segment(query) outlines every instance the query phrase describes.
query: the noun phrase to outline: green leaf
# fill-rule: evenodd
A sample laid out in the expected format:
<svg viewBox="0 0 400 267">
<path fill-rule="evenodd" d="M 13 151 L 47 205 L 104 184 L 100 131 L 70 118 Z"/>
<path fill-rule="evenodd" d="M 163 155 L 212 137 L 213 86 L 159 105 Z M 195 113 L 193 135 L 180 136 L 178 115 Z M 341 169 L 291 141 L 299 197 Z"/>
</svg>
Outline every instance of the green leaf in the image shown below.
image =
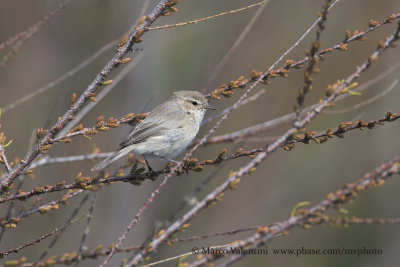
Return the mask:
<svg viewBox="0 0 400 267">
<path fill-rule="evenodd" d="M 348 90 L 348 93 L 352 95 L 362 95 L 362 93 L 361 92 L 357 92 L 350 90 Z"/>
<path fill-rule="evenodd" d="M 300 202 L 296 204 L 293 208 L 291 212 L 291 217 L 294 217 L 294 215 L 296 211 L 299 207 L 306 206 L 310 204 L 308 201 L 302 201 L 304 202 Z"/>
<path fill-rule="evenodd" d="M 347 209 L 341 208 L 340 207 L 339 212 L 346 214 L 350 213 L 349 212 Z"/>
<path fill-rule="evenodd" d="M 5 148 L 9 146 L 9 144 L 10 146 L 13 141 L 14 140 L 10 140 L 7 144 L 3 146 Z"/>
<path fill-rule="evenodd" d="M 83 135 L 84 137 L 90 140 L 92 140 L 92 138 L 86 135 Z"/>
</svg>

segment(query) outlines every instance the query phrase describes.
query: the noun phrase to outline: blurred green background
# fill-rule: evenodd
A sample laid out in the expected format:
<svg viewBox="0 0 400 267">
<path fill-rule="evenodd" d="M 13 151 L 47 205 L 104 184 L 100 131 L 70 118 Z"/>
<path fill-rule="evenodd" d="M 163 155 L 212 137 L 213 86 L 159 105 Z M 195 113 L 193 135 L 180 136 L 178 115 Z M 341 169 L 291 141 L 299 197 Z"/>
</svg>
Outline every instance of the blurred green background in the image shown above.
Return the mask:
<svg viewBox="0 0 400 267">
<path fill-rule="evenodd" d="M 258 167 L 253 175 L 244 177 L 237 190 L 226 192 L 222 202 L 201 212 L 191 223 L 191 227 L 180 236 L 198 235 L 276 222 L 288 218 L 294 205 L 302 201 L 310 201 L 311 205 L 319 203 L 329 193 L 358 178 L 398 154 L 400 125 L 397 121 L 371 130 L 349 132 L 344 139 L 335 138 L 322 145 L 299 145 L 291 152 L 277 151 Z M 188 26 L 145 33 L 137 55 L 143 54 L 142 60 L 81 122 L 90 128 L 99 115 L 119 118 L 130 112 L 146 112 L 167 99 L 175 90 L 199 90 L 204 87 L 214 69 L 253 16 L 257 8 Z M 25 43 L 17 54 L 0 71 L 0 107 L 3 107 L 55 79 L 83 61 L 108 42 L 119 38 L 135 23 L 144 1 L 120 0 L 73 0 L 61 13 L 51 20 L 32 38 Z M 288 236 L 279 237 L 268 244 L 268 248 L 381 248 L 384 254 L 379 256 L 247 256 L 235 266 L 287 265 L 306 266 L 375 266 L 379 264 L 392 265 L 398 261 L 400 231 L 398 225 L 366 225 L 338 228 L 326 226 L 314 226 L 309 230 L 293 229 Z M 263 71 L 300 37 L 315 20 L 323 1 L 311 0 L 271 0 L 254 26 L 207 91 L 242 75 L 247 77 L 253 69 Z M 3 114 L 1 118 L 2 130 L 13 143 L 6 151 L 8 158 L 21 157 L 28 151 L 32 133 L 38 128 L 50 126 L 66 111 L 71 93 L 81 94 L 116 50 L 111 49 L 73 77 L 45 93 Z M 99 195 L 88 239 L 85 244 L 90 250 L 101 244 L 115 243 L 131 219 L 159 183 L 160 179 L 155 182 L 146 181 L 139 187 L 121 183 L 105 186 Z M 290 71 L 288 79 L 276 78 L 267 86 L 258 86 L 254 92 L 263 88 L 267 91 L 256 101 L 233 112 L 214 135 L 224 134 L 275 118 L 293 111 L 297 93 L 303 82 L 303 69 Z M 379 21 L 400 10 L 400 2 L 395 0 L 364 0 L 348 1 L 342 0 L 330 12 L 322 38 L 322 47 L 329 47 L 343 40 L 347 29 L 352 31 L 367 29 L 370 18 Z M 379 41 L 395 31 L 397 22 L 370 33 L 366 41 L 350 43 L 347 52 L 331 52 L 318 66 L 321 71 L 316 75 L 312 93 L 306 99 L 307 105 L 317 102 L 324 94 L 326 86 L 346 77 L 374 51 Z M 129 234 L 124 246 L 141 244 L 156 226 L 166 221 L 171 211 L 216 167 L 205 167 L 203 172 L 172 178 Z M 35 23 L 62 1 L 1 0 L 0 13 L 0 43 Z M 394 218 L 399 216 L 398 191 L 400 184 L 398 177 L 392 177 L 385 186 L 362 192 L 351 205 L 345 205 L 350 215 L 365 218 Z M 51 231 L 62 224 L 79 202 L 81 197 L 69 200 L 69 205 L 43 215 L 35 214 L 23 220 L 15 230 L 7 230 L 0 246 L 1 251 L 23 244 Z M 390 93 L 366 107 L 340 115 L 322 115 L 311 123 L 308 129 L 317 131 L 336 127 L 340 122 L 379 119 L 388 111 L 400 112 L 398 85 Z M 161 17 L 154 25 L 171 24 L 195 19 L 242 7 L 258 1 L 228 0 L 181 1 L 176 7 L 180 10 L 168 17 Z M 81 137 L 74 138 L 72 143 L 55 145 L 49 156 L 88 155 L 96 145 L 104 152 L 113 151 L 130 127 L 125 126 L 97 135 L 91 140 Z M 94 162 L 83 162 L 44 166 L 35 171 L 36 179 L 26 181 L 23 190 L 65 180 L 72 183 L 79 170 L 88 175 Z M 190 251 L 193 246 L 219 245 L 246 237 L 247 233 L 161 247 L 151 261 L 162 259 Z M 58 255 L 78 249 L 85 220 L 81 220 L 70 226 L 49 255 Z M 400 75 L 397 70 L 358 96 L 353 96 L 337 104 L 336 109 L 347 107 L 366 100 L 386 89 Z M 362 83 L 374 78 L 399 62 L 400 50 L 396 48 L 387 51 L 358 81 Z M 215 177 L 200 195 L 199 199 L 226 179 L 230 172 L 249 162 L 247 157 L 223 163 Z M 222 148 L 233 149 L 238 144 L 220 144 L 201 148 L 194 155 L 201 160 L 213 159 Z M 287 59 L 301 60 L 315 37 L 314 29 L 289 55 Z M 6 259 L 16 259 L 25 254 L 31 262 L 50 243 L 46 240 Z M 238 89 L 231 98 L 212 103 L 219 111 L 231 105 L 242 95 L 243 89 Z M 32 206 L 32 200 L 16 204 L 14 214 Z M 60 198 L 64 193 L 40 196 L 43 203 Z M 116 254 L 110 265 L 115 266 L 131 254 Z M 266 143 L 246 142 L 241 147 L 248 149 L 263 147 Z M 96 266 L 102 259 L 81 261 L 80 266 Z M 277 136 L 287 128 L 281 128 L 259 136 Z M 200 131 L 199 138 L 212 128 L 210 123 Z M 156 169 L 164 167 L 165 162 L 152 160 Z M 147 14 L 159 1 L 149 1 Z M 0 208 L 1 218 L 6 214 L 6 204 Z M 121 67 L 111 74 L 110 79 L 121 71 Z M 341 215 L 336 211 L 329 211 L 329 215 Z M 0 51 L 0 59 L 5 55 L 6 51 Z"/>
</svg>

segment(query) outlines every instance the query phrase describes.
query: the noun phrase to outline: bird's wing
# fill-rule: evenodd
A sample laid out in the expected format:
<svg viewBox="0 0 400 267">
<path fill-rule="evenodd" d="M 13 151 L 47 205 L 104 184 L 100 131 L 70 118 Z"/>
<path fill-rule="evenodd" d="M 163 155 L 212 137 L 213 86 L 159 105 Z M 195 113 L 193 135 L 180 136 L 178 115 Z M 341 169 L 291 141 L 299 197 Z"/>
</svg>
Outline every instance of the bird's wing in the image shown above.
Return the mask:
<svg viewBox="0 0 400 267">
<path fill-rule="evenodd" d="M 128 136 L 120 145 L 120 149 L 130 145 L 139 143 L 144 141 L 150 137 L 160 136 L 164 135 L 167 130 L 171 129 L 178 128 L 180 123 L 184 120 L 185 112 L 181 108 L 177 109 L 172 107 L 170 101 L 168 101 L 158 106 L 152 111 L 148 115 L 142 122 L 138 124 Z"/>
</svg>

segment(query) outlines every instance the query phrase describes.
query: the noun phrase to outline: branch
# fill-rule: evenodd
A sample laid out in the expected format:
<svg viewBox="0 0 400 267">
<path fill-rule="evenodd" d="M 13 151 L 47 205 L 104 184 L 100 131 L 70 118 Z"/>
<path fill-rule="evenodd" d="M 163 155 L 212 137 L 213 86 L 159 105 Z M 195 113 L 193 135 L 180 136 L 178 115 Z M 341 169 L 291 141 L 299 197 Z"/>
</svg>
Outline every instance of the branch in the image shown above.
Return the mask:
<svg viewBox="0 0 400 267">
<path fill-rule="evenodd" d="M 183 22 L 171 25 L 167 25 L 154 27 L 151 27 L 147 30 L 156 30 L 170 28 L 184 26 L 192 24 L 194 24 L 219 17 L 222 16 L 236 13 L 248 9 L 265 4 L 269 2 L 271 0 L 263 0 L 261 2 L 243 7 L 238 9 L 232 10 L 214 15 L 198 19 L 191 21 Z"/>
<path fill-rule="evenodd" d="M 311 132 L 307 131 L 303 136 L 296 135 L 283 146 L 286 151 L 291 150 L 294 146 L 294 144 L 299 142 L 303 143 L 308 144 L 311 140 L 318 144 L 321 144 L 329 140 L 327 138 L 333 138 L 334 136 L 338 137 L 343 138 L 345 133 L 357 129 L 363 130 L 367 128 L 372 129 L 377 125 L 382 125 L 386 122 L 391 122 L 396 120 L 400 118 L 400 115 L 391 112 L 387 112 L 383 118 L 366 122 L 359 120 L 355 122 L 351 122 L 341 123 L 336 130 L 332 130 L 330 127 L 326 132 L 317 134 L 315 132 Z"/>
<path fill-rule="evenodd" d="M 69 192 L 64 195 L 61 199 L 53 201 L 47 203 L 31 209 L 26 211 L 24 211 L 17 215 L 10 218 L 7 218 L 10 216 L 7 216 L 0 221 L 0 225 L 4 227 L 15 228 L 20 221 L 21 218 L 26 217 L 36 212 L 45 213 L 53 209 L 57 209 L 59 208 L 59 204 L 67 204 L 67 200 L 78 195 L 83 192 L 85 191 L 81 190 L 75 190 L 77 191 Z"/>
</svg>

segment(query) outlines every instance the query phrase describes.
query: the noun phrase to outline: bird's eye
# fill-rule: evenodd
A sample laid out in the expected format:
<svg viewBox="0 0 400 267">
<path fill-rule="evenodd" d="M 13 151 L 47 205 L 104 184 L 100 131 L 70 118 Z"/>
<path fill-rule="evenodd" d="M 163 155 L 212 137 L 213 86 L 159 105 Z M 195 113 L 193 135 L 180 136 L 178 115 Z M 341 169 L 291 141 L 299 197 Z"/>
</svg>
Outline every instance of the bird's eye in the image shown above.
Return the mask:
<svg viewBox="0 0 400 267">
<path fill-rule="evenodd" d="M 192 104 L 196 106 L 198 103 L 199 102 L 193 101 L 192 100 Z"/>
</svg>

